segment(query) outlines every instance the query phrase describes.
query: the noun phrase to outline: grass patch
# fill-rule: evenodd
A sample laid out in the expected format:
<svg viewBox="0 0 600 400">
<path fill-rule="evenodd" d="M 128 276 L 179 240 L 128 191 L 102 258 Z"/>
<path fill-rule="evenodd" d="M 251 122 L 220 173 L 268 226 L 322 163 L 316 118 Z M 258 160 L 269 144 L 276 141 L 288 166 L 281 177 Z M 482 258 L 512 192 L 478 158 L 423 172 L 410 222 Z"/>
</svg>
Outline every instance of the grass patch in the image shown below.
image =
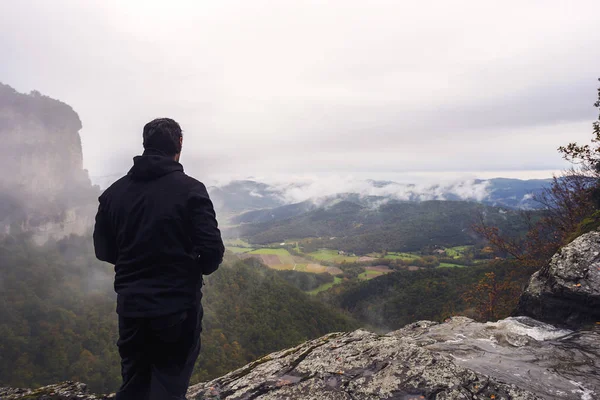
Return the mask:
<svg viewBox="0 0 600 400">
<path fill-rule="evenodd" d="M 288 250 L 283 248 L 259 248 L 248 253 L 251 254 L 260 254 L 271 255 L 286 256 L 290 256 L 290 254 Z"/>
<path fill-rule="evenodd" d="M 359 258 L 357 257 L 347 256 L 343 255 L 339 255 L 337 250 L 324 249 L 320 249 L 320 250 L 307 254 L 316 260 L 321 261 L 325 261 L 338 263 L 347 262 L 354 262 Z"/>
<path fill-rule="evenodd" d="M 334 281 L 329 283 L 324 284 L 310 291 L 306 292 L 307 293 L 311 295 L 315 295 L 321 292 L 329 289 L 335 285 L 336 285 L 342 282 L 342 278 L 336 277 L 334 277 Z"/>
<path fill-rule="evenodd" d="M 459 258 L 463 256 L 465 251 L 473 247 L 473 246 L 469 245 L 465 245 L 463 246 L 457 246 L 445 249 L 447 256 L 455 258 Z"/>
<path fill-rule="evenodd" d="M 241 254 L 249 252 L 253 250 L 252 248 L 241 247 L 233 246 L 227 246 L 226 249 L 232 252 L 237 254 Z"/>
<path fill-rule="evenodd" d="M 358 275 L 358 278 L 362 280 L 368 280 L 385 274 L 385 272 L 378 271 L 372 270 L 366 270 L 366 271 Z"/>
<path fill-rule="evenodd" d="M 464 268 L 468 266 L 457 264 L 451 263 L 447 263 L 443 262 L 437 267 L 440 268 L 455 268 L 453 267 L 460 268 Z"/>
<path fill-rule="evenodd" d="M 411 260 L 418 259 L 421 257 L 419 256 L 414 254 L 401 252 L 388 252 L 386 256 L 383 258 L 388 259 L 394 259 Z"/>
</svg>

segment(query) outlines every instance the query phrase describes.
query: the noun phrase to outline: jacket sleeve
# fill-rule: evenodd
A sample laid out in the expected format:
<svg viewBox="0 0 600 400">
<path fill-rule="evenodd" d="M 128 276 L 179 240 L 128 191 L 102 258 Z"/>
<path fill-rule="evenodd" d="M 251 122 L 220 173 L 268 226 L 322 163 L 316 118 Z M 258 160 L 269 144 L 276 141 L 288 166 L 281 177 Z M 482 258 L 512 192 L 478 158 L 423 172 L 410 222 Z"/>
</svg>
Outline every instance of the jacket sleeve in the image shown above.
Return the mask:
<svg viewBox="0 0 600 400">
<path fill-rule="evenodd" d="M 117 260 L 117 252 L 116 239 L 113 233 L 108 213 L 107 212 L 102 195 L 99 200 L 100 204 L 96 216 L 93 237 L 96 257 L 100 260 L 113 264 L 115 264 Z"/>
<path fill-rule="evenodd" d="M 217 270 L 222 261 L 225 250 L 216 218 L 216 214 L 212 203 L 205 187 L 202 183 L 198 183 L 192 190 L 188 201 L 188 205 L 191 217 L 191 238 L 194 248 L 194 252 L 197 256 L 203 274 L 208 275 Z"/>
</svg>

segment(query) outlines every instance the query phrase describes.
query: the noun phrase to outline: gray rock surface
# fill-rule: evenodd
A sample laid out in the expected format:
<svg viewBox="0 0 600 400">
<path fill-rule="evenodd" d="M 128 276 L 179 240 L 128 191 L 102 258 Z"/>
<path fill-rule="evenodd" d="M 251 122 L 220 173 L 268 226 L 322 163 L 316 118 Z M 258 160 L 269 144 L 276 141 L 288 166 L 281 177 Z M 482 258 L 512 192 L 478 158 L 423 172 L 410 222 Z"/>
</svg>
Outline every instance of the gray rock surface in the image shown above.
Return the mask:
<svg viewBox="0 0 600 400">
<path fill-rule="evenodd" d="M 451 358 L 456 364 L 492 378 L 498 381 L 513 384 L 520 388 L 531 392 L 542 398 L 551 399 L 577 399 L 590 400 L 600 398 L 600 329 L 575 332 L 559 328 L 525 317 L 512 317 L 492 323 L 478 323 L 466 317 L 455 317 L 442 324 L 427 323 L 423 322 L 409 325 L 391 334 L 415 343 L 434 353 Z"/>
<path fill-rule="evenodd" d="M 361 330 L 343 334 L 331 334 L 285 351 L 277 352 L 218 379 L 191 387 L 187 396 L 191 399 L 341 399 L 536 399 L 540 398 L 533 393 L 476 372 L 460 365 L 447 356 L 427 349 L 417 338 L 435 323 L 422 322 L 383 336 Z"/>
<path fill-rule="evenodd" d="M 90 394 L 87 389 L 86 385 L 81 383 L 68 381 L 58 384 L 51 385 L 35 389 L 26 389 L 0 388 L 0 400 L 74 400 L 105 400 L 114 399 L 114 395 L 106 396 Z"/>
<path fill-rule="evenodd" d="M 527 288 L 521 296 L 517 310 L 515 314 L 529 316 L 538 320 L 565 327 L 576 328 L 589 324 L 593 324 L 600 321 L 600 232 L 594 231 L 581 236 L 557 252 L 553 257 L 549 265 L 533 275 Z"/>
</svg>

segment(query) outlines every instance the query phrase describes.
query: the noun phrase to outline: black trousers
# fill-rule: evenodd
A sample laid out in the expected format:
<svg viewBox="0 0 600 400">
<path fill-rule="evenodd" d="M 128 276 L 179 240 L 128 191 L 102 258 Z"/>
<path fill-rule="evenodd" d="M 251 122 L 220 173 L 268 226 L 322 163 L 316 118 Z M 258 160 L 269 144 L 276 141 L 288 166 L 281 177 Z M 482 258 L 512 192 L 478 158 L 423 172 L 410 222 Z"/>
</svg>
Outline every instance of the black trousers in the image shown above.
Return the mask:
<svg viewBox="0 0 600 400">
<path fill-rule="evenodd" d="M 183 312 L 156 318 L 129 318 L 119 316 L 119 339 L 117 343 L 121 359 L 121 364 L 123 383 L 116 395 L 116 400 L 184 400 L 195 362 L 198 357 L 201 345 L 200 336 L 202 328 L 201 323 L 203 313 L 201 305 L 197 307 Z"/>
</svg>

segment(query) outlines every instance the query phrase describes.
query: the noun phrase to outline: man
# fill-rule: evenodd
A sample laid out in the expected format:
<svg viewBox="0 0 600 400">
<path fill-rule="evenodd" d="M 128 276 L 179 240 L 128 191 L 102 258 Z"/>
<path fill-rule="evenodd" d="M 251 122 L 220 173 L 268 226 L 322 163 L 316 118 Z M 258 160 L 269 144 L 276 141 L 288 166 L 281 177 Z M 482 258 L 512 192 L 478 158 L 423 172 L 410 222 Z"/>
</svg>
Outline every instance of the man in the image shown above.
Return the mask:
<svg viewBox="0 0 600 400">
<path fill-rule="evenodd" d="M 116 273 L 114 286 L 117 293 L 117 311 L 119 318 L 119 339 L 117 344 L 121 358 L 123 383 L 116 396 L 117 400 L 157 400 L 184 399 L 195 362 L 199 354 L 202 312 L 201 299 L 202 276 L 215 272 L 222 260 L 224 249 L 214 210 L 205 187 L 202 183 L 186 175 L 179 161 L 182 147 L 182 132 L 178 123 L 169 118 L 160 118 L 147 123 L 143 130 L 144 155 L 134 157 L 134 164 L 128 174 L 109 187 L 100 197 L 94 233 L 95 252 L 98 259 L 114 264 Z"/>
</svg>

